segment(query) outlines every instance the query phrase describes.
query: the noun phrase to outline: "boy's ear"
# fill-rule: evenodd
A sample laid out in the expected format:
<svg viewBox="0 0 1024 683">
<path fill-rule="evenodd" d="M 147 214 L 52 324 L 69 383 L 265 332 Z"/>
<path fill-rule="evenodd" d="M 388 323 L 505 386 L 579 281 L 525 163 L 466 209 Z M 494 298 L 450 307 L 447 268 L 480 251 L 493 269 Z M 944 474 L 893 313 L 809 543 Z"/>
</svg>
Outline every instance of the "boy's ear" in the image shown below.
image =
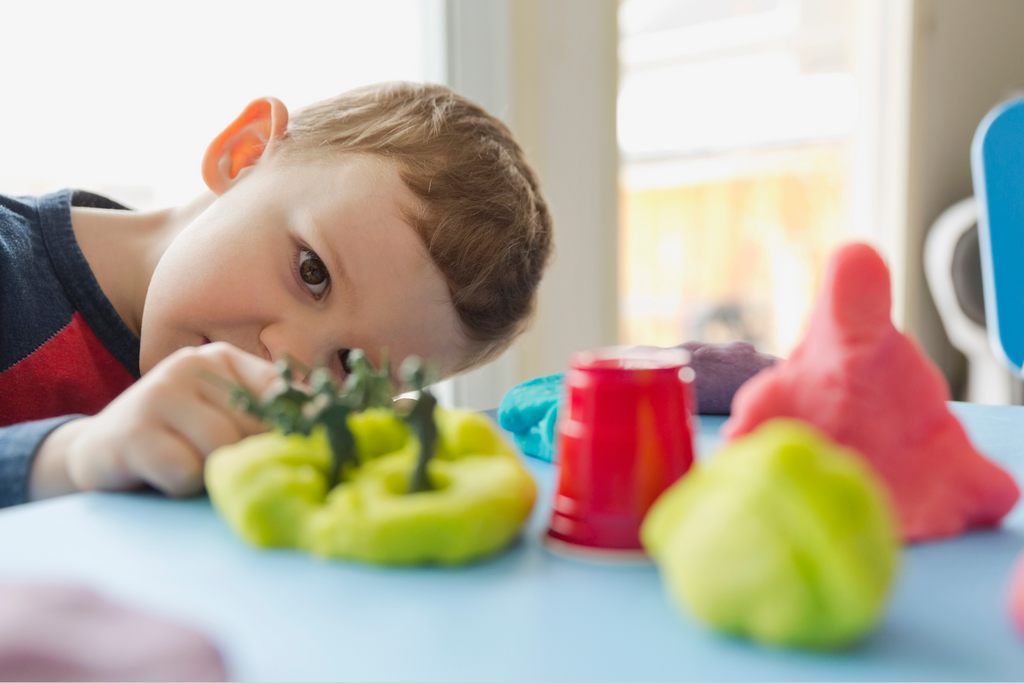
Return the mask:
<svg viewBox="0 0 1024 683">
<path fill-rule="evenodd" d="M 284 136 L 288 122 L 288 113 L 284 104 L 276 98 L 266 97 L 252 101 L 240 115 L 211 142 L 205 153 L 202 164 L 202 177 L 207 186 L 218 196 L 230 188 L 241 170 L 256 163 L 267 148 Z"/>
</svg>

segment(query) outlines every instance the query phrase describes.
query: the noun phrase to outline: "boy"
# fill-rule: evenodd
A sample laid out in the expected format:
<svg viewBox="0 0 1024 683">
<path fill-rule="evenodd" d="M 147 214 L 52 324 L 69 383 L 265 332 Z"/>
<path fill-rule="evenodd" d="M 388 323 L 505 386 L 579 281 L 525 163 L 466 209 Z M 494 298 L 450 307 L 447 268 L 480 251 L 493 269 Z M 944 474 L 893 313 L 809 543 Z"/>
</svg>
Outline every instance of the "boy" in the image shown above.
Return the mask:
<svg viewBox="0 0 1024 683">
<path fill-rule="evenodd" d="M 343 377 L 349 349 L 362 348 L 376 365 L 385 347 L 397 363 L 410 354 L 439 359 L 447 376 L 498 356 L 522 329 L 534 306 L 538 283 L 551 251 L 551 219 L 533 173 L 505 125 L 443 86 L 394 83 L 362 88 L 305 108 L 290 122 L 286 107 L 273 97 L 256 100 L 208 146 L 201 173 L 211 192 L 182 207 L 142 215 L 94 194 L 63 192 L 36 199 L 0 199 L 0 426 L 0 460 L 0 506 L 87 489 L 130 489 L 146 483 L 171 495 L 189 495 L 201 489 L 203 460 L 210 451 L 263 429 L 258 423 L 228 407 L 226 392 L 200 377 L 210 371 L 261 392 L 277 377 L 273 362 L 290 355 L 310 367 L 323 363 Z"/>
</svg>

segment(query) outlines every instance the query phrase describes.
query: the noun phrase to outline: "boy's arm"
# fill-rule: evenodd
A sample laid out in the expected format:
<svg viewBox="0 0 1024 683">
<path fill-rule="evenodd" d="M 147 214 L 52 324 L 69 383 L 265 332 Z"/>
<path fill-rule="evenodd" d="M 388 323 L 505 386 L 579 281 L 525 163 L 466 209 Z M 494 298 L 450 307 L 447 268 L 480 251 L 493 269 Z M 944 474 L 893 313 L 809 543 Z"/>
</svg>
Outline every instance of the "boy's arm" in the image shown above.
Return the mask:
<svg viewBox="0 0 1024 683">
<path fill-rule="evenodd" d="M 56 429 L 80 416 L 71 415 L 16 424 L 0 428 L 0 507 L 20 504 L 26 502 L 29 498 L 28 484 L 35 456 L 44 440 Z"/>
<path fill-rule="evenodd" d="M 266 429 L 260 422 L 232 408 L 224 384 L 240 384 L 259 394 L 280 376 L 274 364 L 221 342 L 197 348 L 187 347 L 169 356 L 96 415 L 63 422 L 43 438 L 28 466 L 27 483 L 21 487 L 23 499 L 34 500 L 84 490 L 127 490 L 147 484 L 172 496 L 192 495 L 203 489 L 203 468 L 206 456 L 217 448 Z M 12 472 L 24 476 L 25 458 L 17 455 L 12 458 Z M 221 382 L 211 381 L 211 376 L 221 377 Z"/>
</svg>

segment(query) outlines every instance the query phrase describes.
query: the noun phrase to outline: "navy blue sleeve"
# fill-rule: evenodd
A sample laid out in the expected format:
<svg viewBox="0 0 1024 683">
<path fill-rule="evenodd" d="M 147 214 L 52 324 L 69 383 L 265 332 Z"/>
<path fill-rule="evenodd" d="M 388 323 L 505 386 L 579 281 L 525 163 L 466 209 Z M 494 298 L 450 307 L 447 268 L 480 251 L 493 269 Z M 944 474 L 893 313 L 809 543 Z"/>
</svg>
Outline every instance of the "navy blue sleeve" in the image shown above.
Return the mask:
<svg viewBox="0 0 1024 683">
<path fill-rule="evenodd" d="M 44 439 L 55 429 L 65 423 L 82 416 L 70 415 L 0 427 L 0 508 L 28 502 L 28 482 L 34 456 Z"/>
</svg>

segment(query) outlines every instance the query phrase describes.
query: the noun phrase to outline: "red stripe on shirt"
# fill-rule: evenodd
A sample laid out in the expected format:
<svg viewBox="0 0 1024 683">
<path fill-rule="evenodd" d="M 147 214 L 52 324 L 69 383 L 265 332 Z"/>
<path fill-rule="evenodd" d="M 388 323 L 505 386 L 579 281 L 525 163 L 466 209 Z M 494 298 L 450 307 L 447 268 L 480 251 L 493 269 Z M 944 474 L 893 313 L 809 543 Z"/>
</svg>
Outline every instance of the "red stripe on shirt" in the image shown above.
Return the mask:
<svg viewBox="0 0 1024 683">
<path fill-rule="evenodd" d="M 0 426 L 69 414 L 81 414 L 92 415 L 98 412 L 135 381 L 134 377 L 121 365 L 93 333 L 80 314 L 75 312 L 70 323 L 37 350 L 0 374 Z"/>
</svg>

